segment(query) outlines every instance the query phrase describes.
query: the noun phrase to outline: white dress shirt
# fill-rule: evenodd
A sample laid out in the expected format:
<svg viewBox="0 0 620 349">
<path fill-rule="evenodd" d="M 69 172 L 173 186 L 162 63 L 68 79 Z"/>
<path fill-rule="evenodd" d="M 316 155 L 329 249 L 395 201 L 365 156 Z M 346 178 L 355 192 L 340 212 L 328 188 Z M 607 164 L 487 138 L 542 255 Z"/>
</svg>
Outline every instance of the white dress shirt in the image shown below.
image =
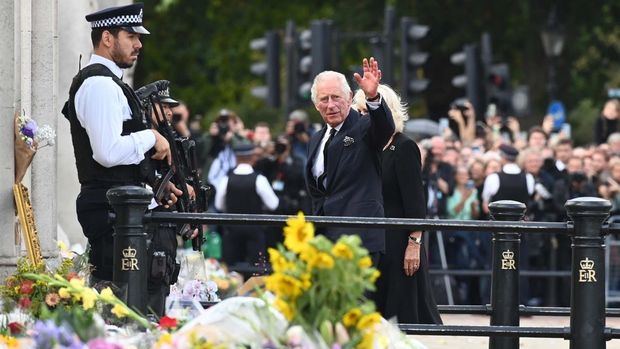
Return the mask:
<svg viewBox="0 0 620 349">
<path fill-rule="evenodd" d="M 565 170 L 566 166 L 562 161 L 558 160 L 556 160 L 555 164 L 557 169 L 559 170 L 557 171 L 561 171 L 560 172 Z"/>
<path fill-rule="evenodd" d="M 256 179 L 256 192 L 261 199 L 264 205 L 271 211 L 275 210 L 278 206 L 279 200 L 268 181 L 267 178 L 259 174 Z M 228 176 L 224 176 L 218 184 L 216 184 L 215 208 L 221 212 L 226 212 L 226 197 L 228 182 Z M 234 174 L 239 175 L 248 175 L 253 173 L 254 171 L 251 165 L 244 163 L 240 163 L 233 171 Z"/>
<path fill-rule="evenodd" d="M 332 129 L 336 130 L 334 138 L 341 128 L 344 122 L 333 128 L 327 124 L 327 129 L 320 143 L 315 159 L 312 169 L 312 173 L 316 181 L 319 177 L 323 174 L 325 165 L 324 162 L 324 148 L 327 141 L 330 135 Z"/>
<path fill-rule="evenodd" d="M 327 129 L 321 141 L 318 149 L 316 155 L 312 168 L 312 173 L 316 181 L 324 171 L 324 148 L 327 141 L 329 137 L 332 128 L 330 125 L 326 125 Z M 379 100 L 372 102 L 367 100 L 367 105 L 370 110 L 375 110 L 379 107 L 381 103 L 382 97 L 380 97 Z M 334 138 L 341 128 L 344 122 L 334 127 L 336 131 Z"/>
<path fill-rule="evenodd" d="M 144 159 L 145 153 L 154 146 L 156 138 L 152 130 L 145 130 L 121 136 L 124 121 L 131 119 L 131 111 L 127 99 L 124 95 L 122 90 L 110 77 L 102 76 L 94 76 L 86 79 L 76 93 L 75 98 L 75 107 L 78 121 L 87 132 L 93 152 L 93 159 L 104 167 L 137 164 Z M 99 63 L 104 65 L 112 71 L 117 77 L 122 78 L 123 71 L 112 61 L 100 56 L 93 54 L 88 65 Z"/>
<path fill-rule="evenodd" d="M 482 198 L 485 203 L 489 203 L 491 198 L 498 192 L 500 184 L 499 176 L 496 172 L 488 176 L 485 180 L 483 187 Z M 521 169 L 517 164 L 513 163 L 508 163 L 503 166 L 502 170 L 507 174 L 517 174 L 521 173 Z M 531 196 L 534 192 L 535 181 L 534 178 L 530 173 L 526 173 L 526 181 L 528 193 Z"/>
</svg>

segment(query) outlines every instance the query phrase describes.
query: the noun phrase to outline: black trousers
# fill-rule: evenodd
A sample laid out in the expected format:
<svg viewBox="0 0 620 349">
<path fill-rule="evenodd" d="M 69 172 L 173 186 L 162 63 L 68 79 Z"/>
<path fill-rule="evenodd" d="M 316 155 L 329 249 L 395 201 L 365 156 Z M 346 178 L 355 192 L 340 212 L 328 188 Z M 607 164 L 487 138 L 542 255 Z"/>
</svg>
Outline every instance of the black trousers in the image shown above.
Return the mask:
<svg viewBox="0 0 620 349">
<path fill-rule="evenodd" d="M 109 217 L 109 215 L 112 209 L 107 200 L 106 193 L 110 188 L 103 187 L 97 188 L 87 188 L 83 187 L 76 201 L 77 218 L 90 245 L 89 256 L 89 263 L 93 266 L 92 275 L 97 279 L 111 281 L 113 273 L 113 225 Z"/>
<path fill-rule="evenodd" d="M 223 238 L 223 259 L 227 264 L 231 266 L 238 263 L 248 263 L 251 265 L 258 263 L 261 258 L 265 258 L 266 249 L 265 232 L 262 227 L 244 226 L 227 226 Z"/>
<path fill-rule="evenodd" d="M 165 300 L 170 292 L 170 285 L 176 283 L 180 269 L 180 264 L 176 262 L 177 238 L 177 226 L 174 224 L 152 224 L 147 228 L 148 238 L 148 265 L 149 269 L 148 282 L 148 311 L 160 317 L 164 315 L 165 311 Z"/>
</svg>

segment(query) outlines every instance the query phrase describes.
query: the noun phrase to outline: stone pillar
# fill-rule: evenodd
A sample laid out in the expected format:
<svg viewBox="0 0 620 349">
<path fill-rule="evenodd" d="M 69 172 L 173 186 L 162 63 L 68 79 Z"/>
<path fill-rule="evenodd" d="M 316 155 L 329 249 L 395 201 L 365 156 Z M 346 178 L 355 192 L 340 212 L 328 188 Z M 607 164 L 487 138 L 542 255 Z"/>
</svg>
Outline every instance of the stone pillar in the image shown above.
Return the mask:
<svg viewBox="0 0 620 349">
<path fill-rule="evenodd" d="M 56 130 L 60 111 L 56 108 L 58 91 L 57 89 L 58 71 L 57 0 L 48 0 L 44 1 L 32 1 L 31 14 L 31 37 L 30 43 L 22 42 L 22 61 L 29 61 L 24 57 L 30 53 L 30 87 L 31 111 L 29 115 L 35 119 L 39 126 L 47 124 Z M 57 148 L 53 146 L 40 149 L 34 159 L 32 166 L 32 173 L 31 198 L 41 245 L 41 249 L 44 256 L 53 256 L 57 254 L 56 242 L 57 238 L 57 219 L 56 160 Z M 28 77 L 22 76 L 24 82 Z M 20 0 L 25 3 L 30 0 Z"/>
<path fill-rule="evenodd" d="M 56 112 L 60 111 L 68 97 L 68 92 L 73 78 L 78 72 L 81 54 L 81 66 L 87 65 L 92 49 L 90 37 L 90 27 L 83 16 L 96 10 L 91 2 L 80 0 L 63 0 L 58 2 L 58 27 L 59 37 L 58 42 L 59 52 L 58 97 L 56 103 Z M 71 136 L 69 123 L 63 115 L 58 113 L 56 149 L 57 147 L 57 201 L 63 204 L 57 206 L 59 235 L 65 234 L 71 243 L 79 243 L 86 248 L 87 241 L 77 220 L 75 202 L 80 190 L 75 163 L 75 159 Z"/>
<path fill-rule="evenodd" d="M 4 82 L 0 84 L 0 152 L 3 164 L 0 168 L 0 236 L 5 243 L 0 244 L 0 279 L 4 279 L 9 266 L 15 264 L 14 221 L 14 209 L 12 187 L 14 180 L 14 150 L 13 142 L 14 136 L 13 115 L 16 109 L 16 73 L 15 44 L 16 23 L 15 16 L 19 4 L 13 1 L 0 1 L 0 40 L 3 44 L 3 48 L 0 52 L 0 81 Z"/>
</svg>

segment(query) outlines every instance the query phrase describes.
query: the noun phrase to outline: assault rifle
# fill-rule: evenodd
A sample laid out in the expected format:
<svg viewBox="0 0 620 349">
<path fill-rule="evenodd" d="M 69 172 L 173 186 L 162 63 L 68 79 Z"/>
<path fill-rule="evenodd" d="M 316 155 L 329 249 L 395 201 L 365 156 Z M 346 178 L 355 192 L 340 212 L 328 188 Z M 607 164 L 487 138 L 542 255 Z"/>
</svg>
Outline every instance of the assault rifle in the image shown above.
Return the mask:
<svg viewBox="0 0 620 349">
<path fill-rule="evenodd" d="M 142 87 L 136 93 L 142 102 L 147 114 L 147 118 L 154 113 L 157 131 L 169 142 L 172 158 L 172 166 L 162 161 L 159 167 L 160 174 L 153 188 L 155 192 L 155 198 L 159 203 L 166 198 L 168 183 L 173 182 L 182 192 L 175 205 L 178 212 L 203 212 L 207 210 L 207 199 L 211 189 L 201 185 L 195 153 L 195 141 L 178 137 L 172 126 L 163 114 L 163 108 L 156 96 L 159 88 L 167 88 L 169 81 L 162 80 Z M 196 225 L 184 224 L 179 230 L 179 234 L 186 240 L 191 236 L 194 230 L 198 229 L 198 234 L 192 241 L 192 249 L 199 251 L 203 242 L 202 225 Z M 194 188 L 195 198 L 190 197 L 188 190 L 188 185 Z"/>
</svg>

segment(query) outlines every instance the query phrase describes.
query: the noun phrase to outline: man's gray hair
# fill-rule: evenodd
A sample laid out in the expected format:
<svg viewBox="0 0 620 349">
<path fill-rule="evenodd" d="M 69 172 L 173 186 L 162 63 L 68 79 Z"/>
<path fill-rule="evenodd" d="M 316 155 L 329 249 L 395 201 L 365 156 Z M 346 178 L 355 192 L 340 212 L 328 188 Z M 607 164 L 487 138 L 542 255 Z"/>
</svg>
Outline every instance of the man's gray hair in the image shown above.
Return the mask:
<svg viewBox="0 0 620 349">
<path fill-rule="evenodd" d="M 317 102 L 317 84 L 325 80 L 332 79 L 337 79 L 341 82 L 342 90 L 344 92 L 345 96 L 349 96 L 353 93 L 347 81 L 346 77 L 342 74 L 338 72 L 332 71 L 323 71 L 316 76 L 311 87 L 311 100 L 316 106 Z"/>
</svg>

